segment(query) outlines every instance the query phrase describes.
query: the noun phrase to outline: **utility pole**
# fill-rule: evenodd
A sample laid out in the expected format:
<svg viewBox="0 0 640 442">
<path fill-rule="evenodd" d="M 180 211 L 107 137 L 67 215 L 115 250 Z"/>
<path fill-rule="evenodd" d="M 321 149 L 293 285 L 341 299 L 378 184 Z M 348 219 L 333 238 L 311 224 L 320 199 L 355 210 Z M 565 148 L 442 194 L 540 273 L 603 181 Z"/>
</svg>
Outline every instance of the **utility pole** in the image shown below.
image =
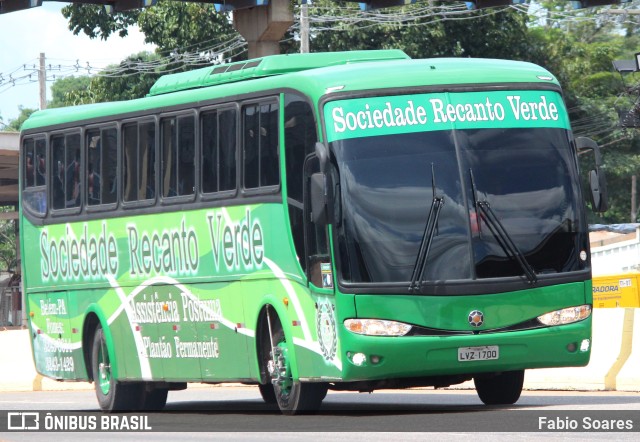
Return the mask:
<svg viewBox="0 0 640 442">
<path fill-rule="evenodd" d="M 308 5 L 308 0 L 302 0 L 300 12 L 300 53 L 309 53 L 309 28 Z"/>
<path fill-rule="evenodd" d="M 44 110 L 47 106 L 46 93 L 46 81 L 45 58 L 45 54 L 40 52 L 38 76 L 39 86 L 40 106 L 40 110 Z"/>
<path fill-rule="evenodd" d="M 637 188 L 637 184 L 636 175 L 632 175 L 631 201 L 631 223 L 635 223 L 636 221 L 636 204 Z"/>
</svg>

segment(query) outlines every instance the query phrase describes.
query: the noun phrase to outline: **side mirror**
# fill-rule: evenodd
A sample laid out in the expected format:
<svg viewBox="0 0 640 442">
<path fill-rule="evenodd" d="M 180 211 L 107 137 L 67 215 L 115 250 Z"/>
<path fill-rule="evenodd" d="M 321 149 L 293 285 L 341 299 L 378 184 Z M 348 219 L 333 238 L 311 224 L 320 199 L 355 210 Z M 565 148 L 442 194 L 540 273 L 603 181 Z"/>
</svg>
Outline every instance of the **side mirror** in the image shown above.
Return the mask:
<svg viewBox="0 0 640 442">
<path fill-rule="evenodd" d="M 589 173 L 589 178 L 592 208 L 594 212 L 600 213 L 605 212 L 608 208 L 608 198 L 605 174 L 600 170 L 591 170 Z"/>
<path fill-rule="evenodd" d="M 331 190 L 332 192 L 331 179 L 326 173 L 317 172 L 311 175 L 310 180 L 311 215 L 311 220 L 316 224 L 320 226 L 324 226 L 328 224 L 330 217 L 329 209 L 330 205 L 329 203 L 332 199 Z"/>
<path fill-rule="evenodd" d="M 599 147 L 594 141 L 589 138 L 583 137 L 578 137 L 576 140 L 576 146 L 579 152 L 592 151 L 594 155 L 595 165 L 595 169 L 590 170 L 589 174 L 590 196 L 593 211 L 597 213 L 605 212 L 608 208 L 608 197 L 605 173 L 601 168 L 602 164 L 602 159 Z"/>
<path fill-rule="evenodd" d="M 318 159 L 319 163 L 320 171 L 324 173 L 326 170 L 326 166 L 328 162 L 329 154 L 327 148 L 324 144 L 320 142 L 316 142 L 315 147 L 315 153 Z"/>
</svg>

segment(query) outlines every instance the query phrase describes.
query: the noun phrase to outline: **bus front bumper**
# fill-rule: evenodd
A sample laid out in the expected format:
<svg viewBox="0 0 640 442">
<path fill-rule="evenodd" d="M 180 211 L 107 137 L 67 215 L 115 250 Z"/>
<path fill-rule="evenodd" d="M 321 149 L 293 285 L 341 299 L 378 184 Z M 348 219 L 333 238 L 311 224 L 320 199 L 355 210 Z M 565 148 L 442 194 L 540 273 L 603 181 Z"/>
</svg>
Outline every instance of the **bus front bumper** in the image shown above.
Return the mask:
<svg viewBox="0 0 640 442">
<path fill-rule="evenodd" d="M 471 335 L 383 337 L 358 335 L 342 329 L 343 380 L 348 381 L 373 380 L 390 378 L 456 375 L 507 371 L 538 368 L 586 366 L 589 362 L 591 347 L 591 317 L 577 323 L 531 330 Z"/>
</svg>

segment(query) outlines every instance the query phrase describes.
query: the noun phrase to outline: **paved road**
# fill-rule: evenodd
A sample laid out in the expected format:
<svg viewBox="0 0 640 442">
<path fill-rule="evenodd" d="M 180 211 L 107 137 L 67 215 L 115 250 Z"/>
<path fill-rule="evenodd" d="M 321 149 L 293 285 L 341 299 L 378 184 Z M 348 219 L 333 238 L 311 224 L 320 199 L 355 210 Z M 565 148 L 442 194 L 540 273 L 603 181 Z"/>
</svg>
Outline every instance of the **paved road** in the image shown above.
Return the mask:
<svg viewBox="0 0 640 442">
<path fill-rule="evenodd" d="M 640 427 L 640 393 L 618 392 L 525 391 L 517 405 L 506 407 L 485 407 L 472 390 L 421 390 L 384 391 L 367 394 L 330 392 L 318 414 L 307 416 L 285 417 L 262 402 L 255 387 L 202 387 L 171 393 L 164 413 L 148 415 L 154 432 L 144 433 L 91 433 L 91 441 L 112 440 L 204 440 L 213 437 L 218 440 L 345 440 L 353 441 L 390 440 L 424 440 L 426 433 L 438 440 L 497 440 L 538 440 L 542 438 L 565 439 L 637 440 Z M 74 413 L 98 411 L 93 391 L 46 392 L 0 393 L 0 410 L 30 411 L 68 411 Z M 52 435 L 44 433 L 8 433 L 0 434 L 0 441 L 29 440 L 49 440 Z M 585 432 L 585 421 L 589 428 L 620 425 L 633 432 L 592 432 Z M 87 440 L 88 433 L 64 433 L 62 440 Z M 576 422 L 579 433 L 558 431 L 560 425 Z"/>
</svg>

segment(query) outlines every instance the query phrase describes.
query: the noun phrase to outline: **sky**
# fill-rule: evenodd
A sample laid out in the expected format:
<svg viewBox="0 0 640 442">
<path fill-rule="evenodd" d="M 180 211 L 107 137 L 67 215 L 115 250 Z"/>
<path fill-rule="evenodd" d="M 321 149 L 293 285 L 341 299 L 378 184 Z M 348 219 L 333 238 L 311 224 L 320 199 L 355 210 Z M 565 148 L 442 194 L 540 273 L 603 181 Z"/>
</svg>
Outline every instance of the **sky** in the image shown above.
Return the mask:
<svg viewBox="0 0 640 442">
<path fill-rule="evenodd" d="M 78 60 L 80 66 L 103 67 L 110 64 L 116 64 L 130 55 L 142 51 L 153 51 L 155 46 L 144 43 L 144 35 L 136 28 L 129 28 L 129 36 L 122 38 L 116 35 L 111 37 L 106 41 L 98 39 L 91 39 L 83 34 L 75 35 L 69 30 L 67 21 L 60 12 L 65 3 L 46 1 L 41 7 L 0 15 L 0 74 L 4 80 L 0 85 L 0 115 L 5 124 L 19 115 L 18 106 L 39 109 L 39 91 L 37 81 L 22 84 L 10 87 L 7 80 L 12 72 L 14 77 L 25 75 L 25 70 L 21 67 L 26 63 L 30 71 L 38 62 L 39 53 L 45 53 L 47 65 L 73 66 Z M 53 81 L 47 81 L 47 99 L 51 100 L 50 87 Z M 77 75 L 86 74 L 86 70 L 81 70 Z M 49 72 L 49 78 L 56 72 Z M 37 73 L 32 77 L 37 80 Z"/>
</svg>

